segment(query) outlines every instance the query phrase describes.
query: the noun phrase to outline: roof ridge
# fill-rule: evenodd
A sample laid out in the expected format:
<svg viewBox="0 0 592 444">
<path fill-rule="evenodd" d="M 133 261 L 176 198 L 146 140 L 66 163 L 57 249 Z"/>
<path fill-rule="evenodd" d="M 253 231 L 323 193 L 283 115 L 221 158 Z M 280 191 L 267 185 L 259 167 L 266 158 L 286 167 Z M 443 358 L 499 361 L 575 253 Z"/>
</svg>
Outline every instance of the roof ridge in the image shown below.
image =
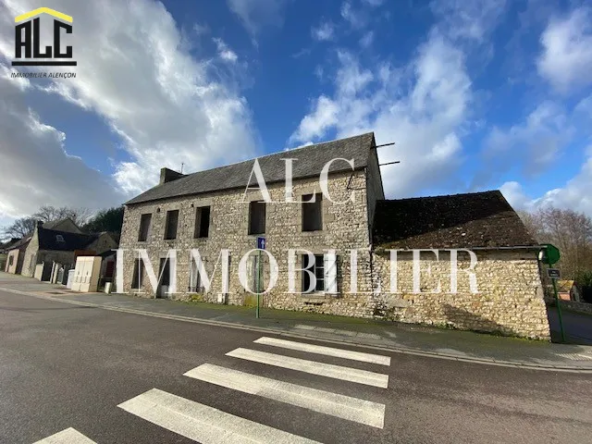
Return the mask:
<svg viewBox="0 0 592 444">
<path fill-rule="evenodd" d="M 370 151 L 374 143 L 374 132 L 369 132 L 341 139 L 337 139 L 304 146 L 293 150 L 286 150 L 268 154 L 243 161 L 194 172 L 160 185 L 156 185 L 127 201 L 124 205 L 131 205 L 145 202 L 184 196 L 207 193 L 244 187 L 248 184 L 254 161 L 259 161 L 267 184 L 284 181 L 286 167 L 285 158 L 295 157 L 299 160 L 293 163 L 292 179 L 297 179 L 318 176 L 329 160 L 336 158 L 354 159 L 356 171 L 367 166 Z M 338 162 L 330 165 L 329 174 L 351 171 L 351 165 L 342 165 Z"/>
<path fill-rule="evenodd" d="M 415 197 L 395 199 L 384 199 L 379 202 L 393 202 L 406 201 L 428 199 L 443 198 L 447 198 L 460 196 L 471 195 L 485 194 L 492 193 L 498 193 L 503 195 L 500 190 L 496 189 L 491 189 L 493 190 L 480 191 L 461 193 L 450 194 L 444 195 L 438 195 Z"/>
</svg>

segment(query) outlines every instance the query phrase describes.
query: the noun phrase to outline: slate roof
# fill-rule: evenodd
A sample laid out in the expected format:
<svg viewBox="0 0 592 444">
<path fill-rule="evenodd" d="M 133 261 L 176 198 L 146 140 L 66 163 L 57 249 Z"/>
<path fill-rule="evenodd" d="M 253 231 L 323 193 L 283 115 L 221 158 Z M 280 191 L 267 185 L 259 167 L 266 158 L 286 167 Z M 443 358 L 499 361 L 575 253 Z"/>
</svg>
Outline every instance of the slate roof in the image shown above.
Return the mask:
<svg viewBox="0 0 592 444">
<path fill-rule="evenodd" d="M 25 245 L 30 241 L 31 237 L 30 235 L 26 237 L 22 239 L 21 239 L 4 249 L 7 251 L 9 251 L 14 250 L 20 248 Z"/>
<path fill-rule="evenodd" d="M 67 251 L 84 250 L 86 247 L 97 239 L 97 235 L 91 234 L 81 234 L 47 229 L 42 227 L 38 227 L 39 249 L 42 250 Z"/>
<path fill-rule="evenodd" d="M 292 150 L 277 153 L 257 158 L 267 184 L 285 181 L 285 158 L 294 158 L 299 160 L 293 161 L 293 179 L 298 179 L 319 176 L 325 164 L 335 158 L 354 159 L 355 170 L 361 169 L 367 166 L 370 148 L 375 144 L 374 133 L 367 133 L 358 136 L 312 145 Z M 126 205 L 130 205 L 168 198 L 206 193 L 217 191 L 246 187 L 254 164 L 254 159 L 194 173 L 152 188 L 127 202 Z M 331 165 L 330 172 L 351 171 L 350 164 L 338 160 Z M 251 185 L 257 185 L 254 177 Z"/>
<path fill-rule="evenodd" d="M 373 242 L 375 246 L 390 249 L 448 248 L 489 248 L 534 246 L 538 245 L 528 232 L 517 214 L 499 191 L 482 192 L 432 197 L 378 201 L 373 228 Z"/>
<path fill-rule="evenodd" d="M 66 221 L 69 220 L 75 225 L 76 225 L 72 219 L 70 218 L 66 218 L 58 220 L 46 222 L 43 223 L 43 228 L 49 229 L 53 230 L 57 226 Z"/>
</svg>

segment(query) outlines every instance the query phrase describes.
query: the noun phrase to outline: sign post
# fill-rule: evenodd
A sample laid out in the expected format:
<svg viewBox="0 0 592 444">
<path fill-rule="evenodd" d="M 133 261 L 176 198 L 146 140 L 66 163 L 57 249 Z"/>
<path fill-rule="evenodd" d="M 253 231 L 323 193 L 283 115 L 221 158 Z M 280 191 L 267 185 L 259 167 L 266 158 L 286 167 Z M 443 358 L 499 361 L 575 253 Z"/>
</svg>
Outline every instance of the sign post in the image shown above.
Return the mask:
<svg viewBox="0 0 592 444">
<path fill-rule="evenodd" d="M 560 302 L 557 289 L 556 280 L 560 278 L 560 270 L 551 267 L 558 262 L 561 256 L 558 248 L 550 244 L 544 244 L 544 249 L 539 252 L 539 260 L 549 266 L 547 273 L 552 282 L 554 292 L 554 296 L 556 304 L 561 336 L 561 341 L 565 343 L 566 342 L 561 310 Z"/>
<path fill-rule="evenodd" d="M 260 304 L 261 282 L 261 262 L 262 250 L 265 250 L 266 242 L 264 237 L 258 237 L 257 240 L 258 257 L 257 262 L 257 288 L 256 311 L 256 318 L 259 319 L 260 317 Z"/>
</svg>

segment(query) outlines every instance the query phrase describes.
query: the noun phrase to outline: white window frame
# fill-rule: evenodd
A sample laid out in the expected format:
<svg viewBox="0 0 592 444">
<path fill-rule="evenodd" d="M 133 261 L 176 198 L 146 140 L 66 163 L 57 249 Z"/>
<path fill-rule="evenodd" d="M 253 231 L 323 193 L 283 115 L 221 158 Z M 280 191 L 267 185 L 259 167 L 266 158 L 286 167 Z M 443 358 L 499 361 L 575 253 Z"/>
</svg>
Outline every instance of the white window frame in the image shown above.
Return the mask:
<svg viewBox="0 0 592 444">
<path fill-rule="evenodd" d="M 305 281 L 304 276 L 309 274 L 306 271 L 302 270 L 302 293 L 306 295 L 315 294 L 338 294 L 337 277 L 337 257 L 334 250 L 328 250 L 330 251 L 324 254 L 314 254 L 314 261 L 312 266 L 307 269 L 312 271 L 316 278 L 315 287 L 312 291 L 307 292 L 305 286 Z M 323 290 L 318 290 L 317 287 L 318 280 L 323 280 Z M 323 264 L 320 268 L 317 264 L 317 257 L 323 257 Z M 308 256 L 303 254 L 302 259 L 304 269 L 304 262 Z M 318 277 L 322 269 L 322 278 Z"/>
</svg>

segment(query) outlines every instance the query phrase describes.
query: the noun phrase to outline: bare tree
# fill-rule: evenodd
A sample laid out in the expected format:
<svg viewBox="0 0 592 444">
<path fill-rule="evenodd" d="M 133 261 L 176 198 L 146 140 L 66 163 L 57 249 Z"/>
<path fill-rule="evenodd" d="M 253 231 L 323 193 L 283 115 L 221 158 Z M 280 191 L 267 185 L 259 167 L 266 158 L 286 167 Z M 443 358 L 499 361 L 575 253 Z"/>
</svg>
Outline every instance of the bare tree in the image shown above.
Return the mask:
<svg viewBox="0 0 592 444">
<path fill-rule="evenodd" d="M 10 238 L 23 238 L 31 234 L 35 228 L 36 224 L 36 218 L 27 217 L 15 220 L 11 225 L 6 227 L 2 230 L 5 237 Z"/>
<path fill-rule="evenodd" d="M 534 236 L 537 241 L 543 243 L 550 243 L 559 248 L 562 258 L 558 266 L 562 268 L 562 274 L 568 278 L 575 278 L 588 271 L 592 271 L 592 218 L 584 214 L 571 210 L 566 210 L 549 207 L 530 213 L 521 213 L 520 215 L 530 233 Z"/>
<path fill-rule="evenodd" d="M 83 208 L 75 208 L 61 207 L 57 208 L 52 206 L 43 206 L 35 213 L 29 217 L 20 218 L 16 220 L 10 225 L 1 230 L 3 237 L 10 238 L 23 238 L 29 235 L 34 231 L 37 221 L 40 221 L 44 223 L 69 218 L 77 225 L 81 227 L 89 221 L 91 214 L 90 210 Z"/>
<path fill-rule="evenodd" d="M 87 222 L 91 215 L 90 210 L 83 208 L 75 208 L 61 207 L 57 208 L 52 206 L 42 206 L 37 212 L 32 215 L 32 217 L 43 222 L 47 222 L 65 219 L 68 218 L 72 219 L 76 224 L 80 226 Z"/>
</svg>

